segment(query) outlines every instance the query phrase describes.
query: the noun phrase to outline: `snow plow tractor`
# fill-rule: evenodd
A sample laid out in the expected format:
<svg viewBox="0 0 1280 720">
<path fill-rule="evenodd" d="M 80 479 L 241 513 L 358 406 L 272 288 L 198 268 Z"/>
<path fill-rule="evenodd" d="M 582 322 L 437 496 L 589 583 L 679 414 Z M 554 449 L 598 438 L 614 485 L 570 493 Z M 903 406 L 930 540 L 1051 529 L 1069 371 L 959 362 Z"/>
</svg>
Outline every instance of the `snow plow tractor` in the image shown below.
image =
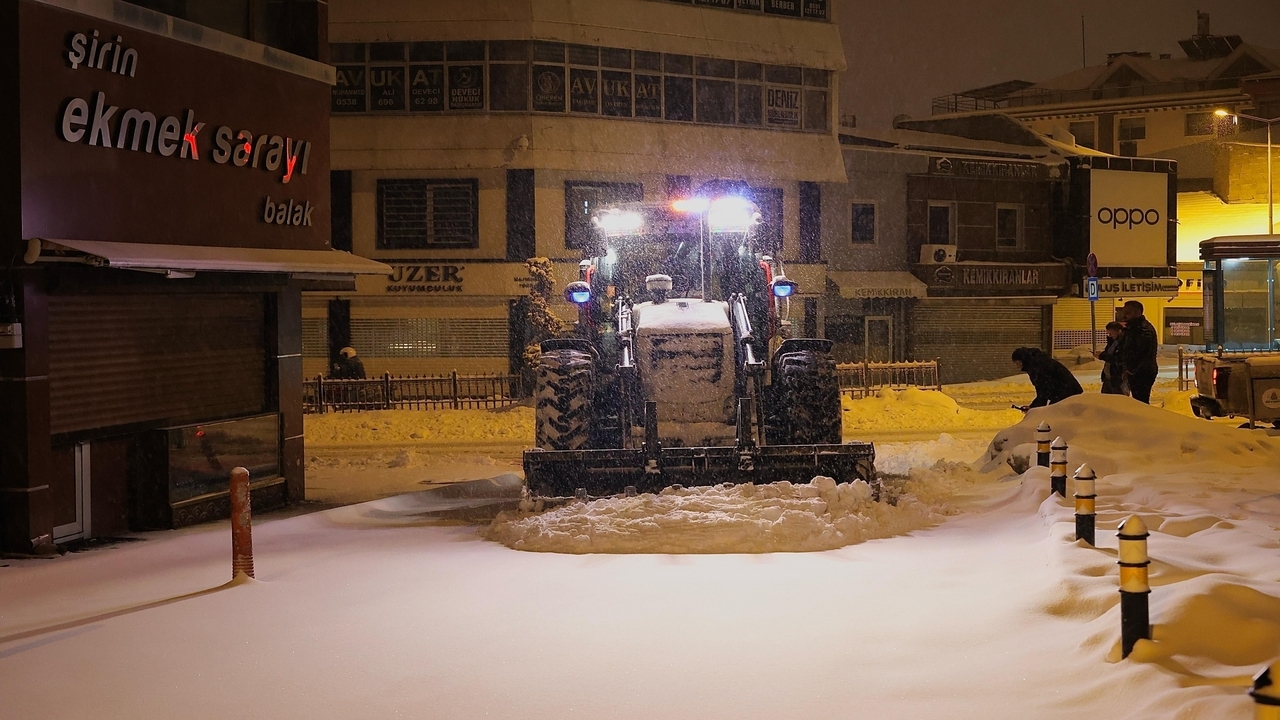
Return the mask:
<svg viewBox="0 0 1280 720">
<path fill-rule="evenodd" d="M 631 203 L 602 208 L 592 214 L 594 256 L 580 263 L 578 280 L 565 287 L 565 298 L 579 310 L 573 337 L 543 341 L 536 383 L 536 447 L 523 453 L 526 486 L 535 497 L 599 496 L 657 491 L 673 485 L 700 486 L 728 483 L 806 482 L 821 474 L 845 483 L 859 478 L 875 485 L 874 446 L 863 442 L 842 443 L 841 406 L 830 340 L 790 338 L 789 299 L 796 289 L 779 261 L 753 248 L 760 211 L 744 194 L 723 193 L 662 204 Z"/>
</svg>

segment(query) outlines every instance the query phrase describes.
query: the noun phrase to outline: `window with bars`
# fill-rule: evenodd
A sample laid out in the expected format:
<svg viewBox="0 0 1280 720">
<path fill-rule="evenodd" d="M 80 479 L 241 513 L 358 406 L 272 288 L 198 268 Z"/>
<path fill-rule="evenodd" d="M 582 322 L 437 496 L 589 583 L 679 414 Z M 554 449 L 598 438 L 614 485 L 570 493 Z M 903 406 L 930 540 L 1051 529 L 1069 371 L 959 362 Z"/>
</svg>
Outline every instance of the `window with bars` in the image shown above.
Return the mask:
<svg viewBox="0 0 1280 720">
<path fill-rule="evenodd" d="M 358 348 L 361 355 L 376 358 L 442 358 L 507 357 L 509 353 L 509 329 L 507 319 L 473 318 L 352 318 L 351 323 L 352 346 Z"/>
<path fill-rule="evenodd" d="M 328 320 L 324 318 L 302 318 L 302 357 L 317 358 L 327 358 L 329 354 L 328 341 Z"/>
<path fill-rule="evenodd" d="M 479 244 L 478 227 L 478 179 L 379 179 L 377 183 L 377 249 L 389 249 L 477 248 Z"/>
</svg>

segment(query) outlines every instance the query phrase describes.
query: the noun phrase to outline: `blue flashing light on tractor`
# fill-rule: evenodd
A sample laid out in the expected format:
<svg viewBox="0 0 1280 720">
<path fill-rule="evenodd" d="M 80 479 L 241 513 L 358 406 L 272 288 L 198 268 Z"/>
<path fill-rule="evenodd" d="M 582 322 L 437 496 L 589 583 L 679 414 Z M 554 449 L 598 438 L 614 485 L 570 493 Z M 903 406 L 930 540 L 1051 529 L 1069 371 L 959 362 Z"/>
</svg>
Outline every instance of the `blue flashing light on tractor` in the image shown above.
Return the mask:
<svg viewBox="0 0 1280 720">
<path fill-rule="evenodd" d="M 567 285 L 564 291 L 565 299 L 570 302 L 578 305 L 582 305 L 590 302 L 592 295 L 591 289 L 588 283 L 581 281 L 575 281 Z"/>
<path fill-rule="evenodd" d="M 795 292 L 798 286 L 794 281 L 788 279 L 784 276 L 779 276 L 773 280 L 770 286 L 772 294 L 778 298 L 786 298 L 792 296 Z"/>
</svg>

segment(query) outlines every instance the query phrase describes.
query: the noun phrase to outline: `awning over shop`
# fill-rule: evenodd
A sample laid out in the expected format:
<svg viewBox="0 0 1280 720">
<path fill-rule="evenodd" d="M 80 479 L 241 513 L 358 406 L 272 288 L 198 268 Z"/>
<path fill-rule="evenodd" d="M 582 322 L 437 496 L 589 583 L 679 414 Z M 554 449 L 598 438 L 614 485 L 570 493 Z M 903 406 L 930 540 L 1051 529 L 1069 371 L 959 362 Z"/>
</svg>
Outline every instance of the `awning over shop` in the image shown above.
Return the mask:
<svg viewBox="0 0 1280 720">
<path fill-rule="evenodd" d="M 924 298 L 927 294 L 927 285 L 908 272 L 898 271 L 873 271 L 867 272 L 845 271 L 828 271 L 827 276 L 839 286 L 841 297 L 855 299 L 878 298 Z"/>
<path fill-rule="evenodd" d="M 337 250 L 303 250 L 127 243 L 60 239 L 31 241 L 26 258 L 27 262 L 76 262 L 103 267 L 173 274 L 203 272 L 284 273 L 300 276 L 325 276 L 386 275 L 392 270 L 385 264 Z"/>
</svg>

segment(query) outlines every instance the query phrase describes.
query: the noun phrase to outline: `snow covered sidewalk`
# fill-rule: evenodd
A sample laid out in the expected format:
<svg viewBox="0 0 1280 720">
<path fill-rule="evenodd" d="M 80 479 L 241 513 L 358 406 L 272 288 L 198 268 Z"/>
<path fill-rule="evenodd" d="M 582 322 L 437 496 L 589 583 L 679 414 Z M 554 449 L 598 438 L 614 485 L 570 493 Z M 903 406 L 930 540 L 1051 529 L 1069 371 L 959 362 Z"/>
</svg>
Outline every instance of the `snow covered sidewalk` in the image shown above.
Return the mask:
<svg viewBox="0 0 1280 720">
<path fill-rule="evenodd" d="M 259 581 L 227 587 L 229 545 L 227 524 L 147 536 L 149 540 L 47 561 L 12 561 L 0 570 L 0 696 L 5 717 L 349 719 L 366 717 L 493 718 L 927 718 L 1244 718 L 1252 713 L 1246 680 L 1280 653 L 1280 438 L 1184 417 L 1122 398 L 1085 396 L 1040 411 L 999 434 L 980 463 L 991 470 L 950 497 L 959 513 L 926 530 L 822 552 L 747 554 L 569 554 L 517 552 L 485 539 L 482 525 L 438 524 L 408 512 L 386 523 L 387 501 L 262 523 L 254 529 Z M 1007 459 L 1029 453 L 1032 427 L 1044 418 L 1071 444 L 1071 464 L 1087 460 L 1100 470 L 1098 549 L 1074 543 L 1069 501 L 1049 497 L 1046 470 L 1011 475 Z M 1135 512 L 1151 526 L 1153 642 L 1141 642 L 1130 660 L 1112 663 L 1119 632 L 1114 528 Z M 896 468 L 975 459 L 963 441 L 883 449 L 882 464 Z"/>
</svg>

